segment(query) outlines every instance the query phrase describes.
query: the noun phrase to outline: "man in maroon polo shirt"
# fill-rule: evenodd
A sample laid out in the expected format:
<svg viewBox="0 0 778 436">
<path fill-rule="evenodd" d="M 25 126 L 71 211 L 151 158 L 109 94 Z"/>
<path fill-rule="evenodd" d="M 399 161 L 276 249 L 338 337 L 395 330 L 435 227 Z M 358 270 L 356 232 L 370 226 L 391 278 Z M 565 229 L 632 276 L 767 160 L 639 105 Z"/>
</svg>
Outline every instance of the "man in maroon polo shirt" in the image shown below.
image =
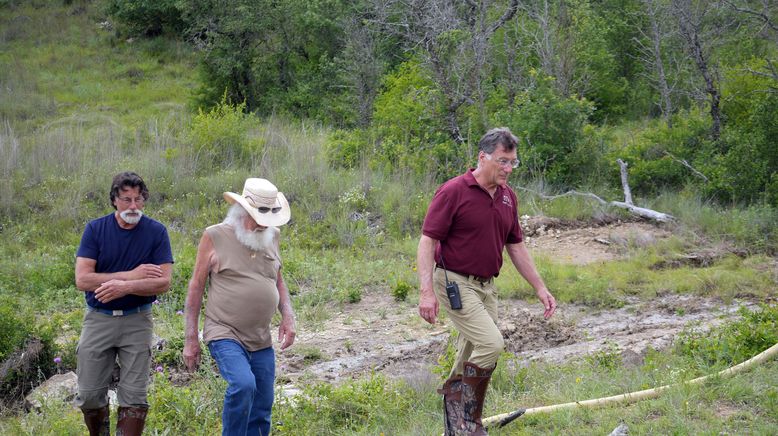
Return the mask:
<svg viewBox="0 0 778 436">
<path fill-rule="evenodd" d="M 420 285 L 419 313 L 428 323 L 435 323 L 441 305 L 459 332 L 457 357 L 449 378 L 439 392 L 444 395 L 445 435 L 486 435 L 480 420 L 487 386 L 499 356 L 504 348 L 503 337 L 497 326 L 497 297 L 493 279 L 499 274 L 503 262 L 502 253 L 504 247 L 516 269 L 535 290 L 545 309 L 544 316 L 547 320 L 556 310 L 556 302 L 539 275 L 524 243 L 518 217 L 516 194 L 507 185 L 508 175 L 518 166 L 517 151 L 518 139 L 506 128 L 494 128 L 479 140 L 478 166 L 444 183 L 436 192 L 426 215 L 418 248 L 417 263 Z M 446 288 L 447 282 L 458 285 L 461 309 L 453 309 Z"/>
</svg>

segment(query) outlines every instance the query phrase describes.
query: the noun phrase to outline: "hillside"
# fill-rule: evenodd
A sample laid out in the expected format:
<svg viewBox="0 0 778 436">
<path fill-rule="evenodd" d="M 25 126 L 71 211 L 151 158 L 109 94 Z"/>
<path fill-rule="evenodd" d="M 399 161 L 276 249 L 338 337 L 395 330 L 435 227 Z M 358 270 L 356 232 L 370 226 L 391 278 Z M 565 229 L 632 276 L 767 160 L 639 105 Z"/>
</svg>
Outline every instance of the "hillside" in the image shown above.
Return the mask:
<svg viewBox="0 0 778 436">
<path fill-rule="evenodd" d="M 0 434 L 84 434 L 83 422 L 68 393 L 29 409 L 23 396 L 52 376 L 75 370 L 75 350 L 84 315 L 83 294 L 74 287 L 74 255 L 86 222 L 111 211 L 107 193 L 111 175 L 131 169 L 144 176 L 152 193 L 143 211 L 168 226 L 175 260 L 172 288 L 154 305 L 155 336 L 148 434 L 219 434 L 224 383 L 207 352 L 200 370 L 189 375 L 182 365 L 184 299 L 202 229 L 223 219 L 227 209 L 221 193 L 239 190 L 247 176 L 269 177 L 284 192 L 292 207 L 292 221 L 281 230 L 283 269 L 296 313 L 298 337 L 293 347 L 277 354 L 277 397 L 274 409 L 274 434 L 438 435 L 443 419 L 438 388 L 453 361 L 452 329 L 447 319 L 430 326 L 419 317 L 415 257 L 422 219 L 440 179 L 471 166 L 470 143 L 455 145 L 441 127 L 433 86 L 412 60 L 386 73 L 370 129 L 332 115 L 346 104 L 313 82 L 332 70 L 305 70 L 297 57 L 297 96 L 266 90 L 279 106 L 251 108 L 221 92 L 214 103 L 202 105 L 203 50 L 172 34 L 129 36 L 101 1 L 0 1 L 0 405 Z M 739 202 L 688 181 L 696 176 L 683 172 L 683 187 L 651 182 L 662 172 L 672 181 L 684 165 L 647 159 L 662 155 L 653 145 L 658 141 L 703 149 L 709 142 L 684 141 L 705 136 L 708 127 L 697 109 L 685 111 L 672 129 L 648 115 L 619 118 L 613 105 L 612 122 L 588 119 L 579 126 L 583 143 L 609 150 L 595 166 L 586 147 L 568 163 L 577 175 L 597 174 L 574 187 L 610 200 L 622 200 L 617 169 L 598 166 L 624 152 L 630 159 L 637 204 L 675 215 L 673 223 L 653 223 L 579 195 L 557 195 L 574 186 L 549 182 L 565 168 L 540 173 L 538 150 L 521 149 L 529 158 L 510 181 L 518 193 L 526 241 L 543 277 L 560 304 L 556 316 L 546 322 L 532 290 L 508 264 L 496 280 L 500 299 L 500 327 L 507 345 L 488 393 L 485 414 L 613 395 L 685 380 L 727 368 L 778 342 L 776 294 L 778 287 L 778 211 L 769 200 L 769 181 L 754 173 L 760 184 L 749 202 Z M 674 388 L 660 398 L 626 406 L 528 416 L 489 434 L 608 434 L 622 421 L 633 434 L 778 434 L 778 361 L 773 360 L 748 372 L 699 386 Z M 494 100 L 485 99 L 482 110 L 526 135 L 568 113 L 583 114 L 581 104 L 548 93 L 547 112 L 538 96 L 527 95 L 522 107 L 534 113 L 492 111 Z M 471 105 L 458 118 L 478 136 L 477 108 Z M 314 29 L 324 45 L 325 22 L 337 36 L 340 22 L 321 20 Z M 288 2 L 290 17 L 308 2 Z M 300 102 L 318 93 L 321 99 L 305 107 Z M 322 100 L 332 111 L 317 111 Z M 311 2 L 321 14 L 325 3 Z M 565 137 L 545 137 L 549 144 Z"/>
</svg>

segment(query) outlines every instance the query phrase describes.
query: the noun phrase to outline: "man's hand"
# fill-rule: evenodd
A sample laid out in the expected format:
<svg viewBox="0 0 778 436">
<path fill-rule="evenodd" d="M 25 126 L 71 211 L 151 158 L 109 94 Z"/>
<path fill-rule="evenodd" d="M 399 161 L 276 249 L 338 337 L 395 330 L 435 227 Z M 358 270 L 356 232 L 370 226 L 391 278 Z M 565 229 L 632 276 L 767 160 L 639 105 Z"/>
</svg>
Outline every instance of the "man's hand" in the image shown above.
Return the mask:
<svg viewBox="0 0 778 436">
<path fill-rule="evenodd" d="M 435 324 L 437 315 L 439 310 L 439 304 L 432 290 L 428 290 L 426 291 L 422 289 L 420 294 L 419 305 L 419 315 L 430 324 Z"/>
<path fill-rule="evenodd" d="M 549 319 L 554 313 L 557 307 L 555 299 L 551 293 L 546 289 L 542 289 L 537 292 L 537 295 L 543 304 L 545 309 L 544 314 L 544 319 Z"/>
<path fill-rule="evenodd" d="M 201 347 L 198 338 L 191 339 L 187 338 L 184 346 L 183 353 L 183 357 L 184 363 L 186 367 L 189 372 L 194 372 L 197 368 L 199 364 L 201 353 Z"/>
<path fill-rule="evenodd" d="M 102 303 L 107 303 L 113 300 L 123 297 L 129 293 L 129 287 L 126 281 L 114 279 L 101 284 L 95 291 L 95 298 Z"/>
<path fill-rule="evenodd" d="M 280 348 L 282 351 L 292 345 L 295 339 L 296 334 L 295 327 L 295 323 L 293 317 L 289 316 L 283 316 L 279 328 L 278 339 L 281 343 Z"/>
<path fill-rule="evenodd" d="M 129 280 L 138 280 L 150 278 L 157 278 L 162 277 L 163 273 L 162 269 L 159 265 L 151 264 L 141 264 L 129 272 Z"/>
</svg>

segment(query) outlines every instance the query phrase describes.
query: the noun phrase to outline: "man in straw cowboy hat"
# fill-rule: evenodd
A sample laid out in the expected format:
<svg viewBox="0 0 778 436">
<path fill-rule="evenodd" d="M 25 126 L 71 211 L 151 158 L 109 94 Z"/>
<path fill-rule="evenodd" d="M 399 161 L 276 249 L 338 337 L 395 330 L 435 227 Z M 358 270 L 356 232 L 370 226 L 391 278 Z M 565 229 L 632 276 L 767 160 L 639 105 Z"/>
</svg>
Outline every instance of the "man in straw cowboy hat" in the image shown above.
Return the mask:
<svg viewBox="0 0 778 436">
<path fill-rule="evenodd" d="M 518 165 L 517 150 L 518 140 L 506 127 L 489 130 L 480 140 L 477 167 L 444 183 L 434 195 L 423 224 L 417 257 L 420 290 L 419 313 L 427 321 L 434 324 L 440 307 L 444 308 L 459 334 L 457 345 L 458 352 L 450 376 L 440 391 L 444 395 L 445 435 L 485 435 L 481 417 L 487 386 L 499 356 L 504 348 L 503 336 L 497 326 L 497 297 L 494 279 L 500 272 L 504 247 L 517 271 L 535 290 L 545 309 L 544 318 L 552 317 L 557 304 L 539 275 L 524 243 L 517 212 L 517 197 L 507 184 L 508 177 Z"/>
<path fill-rule="evenodd" d="M 245 181 L 242 196 L 228 191 L 223 193 L 225 200 L 232 204 L 224 221 L 206 229 L 201 238 L 191 279 L 189 283 L 185 311 L 185 342 L 183 356 L 186 367 L 191 371 L 197 367 L 201 352 L 198 335 L 198 322 L 206 282 L 210 279 L 208 300 L 206 304 L 203 337 L 223 377 L 228 383 L 223 406 L 222 422 L 224 435 L 270 434 L 275 362 L 270 325 L 276 309 L 280 310 L 281 320 L 278 333 L 282 351 L 293 344 L 295 336 L 295 321 L 288 290 L 282 278 L 279 248 L 279 226 L 286 224 L 290 218 L 289 204 L 283 194 L 269 181 L 261 178 L 250 178 Z"/>
<path fill-rule="evenodd" d="M 157 295 L 166 292 L 170 285 L 173 259 L 168 234 L 164 225 L 144 215 L 142 210 L 150 194 L 142 178 L 134 172 L 122 172 L 113 178 L 109 196 L 114 212 L 89 222 L 84 229 L 75 264 L 75 279 L 77 288 L 85 293 L 87 307 L 77 350 L 78 394 L 76 404 L 81 408 L 90 436 L 110 434 L 109 407 L 107 393 L 113 370 L 118 356 L 120 371 L 120 380 L 117 391 L 118 407 L 117 434 L 128 436 L 142 434 L 148 409 L 147 392 L 151 362 L 150 348 L 153 330 L 151 307 Z"/>
</svg>

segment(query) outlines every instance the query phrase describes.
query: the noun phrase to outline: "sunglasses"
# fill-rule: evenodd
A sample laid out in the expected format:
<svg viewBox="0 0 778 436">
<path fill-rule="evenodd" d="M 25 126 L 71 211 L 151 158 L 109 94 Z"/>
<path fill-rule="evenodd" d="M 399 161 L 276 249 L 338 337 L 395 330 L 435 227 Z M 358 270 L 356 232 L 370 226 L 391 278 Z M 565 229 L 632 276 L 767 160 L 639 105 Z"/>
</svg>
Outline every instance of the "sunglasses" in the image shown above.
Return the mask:
<svg viewBox="0 0 778 436">
<path fill-rule="evenodd" d="M 267 207 L 258 207 L 257 209 L 260 213 L 265 214 L 269 212 L 271 212 L 274 214 L 278 213 L 281 211 L 282 207 L 275 207 L 271 208 Z"/>
</svg>

